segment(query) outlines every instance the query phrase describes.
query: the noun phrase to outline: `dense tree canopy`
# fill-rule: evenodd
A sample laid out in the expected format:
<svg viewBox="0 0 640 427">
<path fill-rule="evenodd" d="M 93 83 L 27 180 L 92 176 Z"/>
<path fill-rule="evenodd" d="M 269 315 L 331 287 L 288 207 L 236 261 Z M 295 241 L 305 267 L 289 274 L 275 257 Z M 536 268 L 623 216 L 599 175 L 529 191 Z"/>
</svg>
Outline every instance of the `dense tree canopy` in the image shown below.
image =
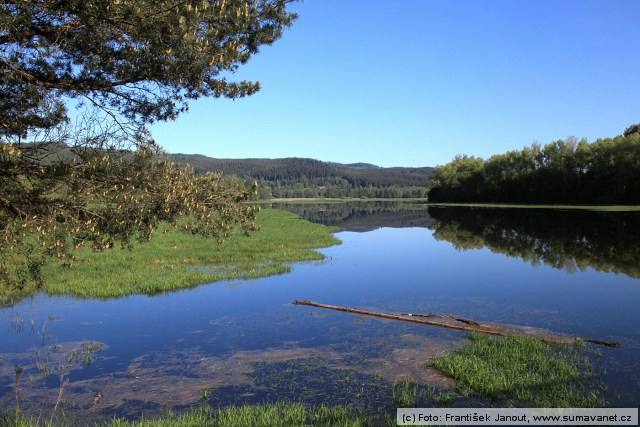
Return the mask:
<svg viewBox="0 0 640 427">
<path fill-rule="evenodd" d="M 243 184 L 216 174 L 197 176 L 190 169 L 171 163 L 154 144 L 145 127 L 156 120 L 171 120 L 188 108 L 188 101 L 202 97 L 235 98 L 253 94 L 260 88 L 257 82 L 227 80 L 263 45 L 276 41 L 296 17 L 285 9 L 291 0 L 153 0 L 124 1 L 118 0 L 25 0 L 0 4 L 0 278 L 8 286 L 23 286 L 26 280 L 36 279 L 45 256 L 51 255 L 70 260 L 72 247 L 88 243 L 100 251 L 119 241 L 129 244 L 131 238 L 149 239 L 158 221 L 180 222 L 178 218 L 189 215 L 190 220 L 181 224 L 190 231 L 222 238 L 237 224 L 251 230 L 254 209 L 242 203 L 251 193 Z"/>
<path fill-rule="evenodd" d="M 120 115 L 137 124 L 174 118 L 186 108 L 186 101 L 204 96 L 221 96 L 233 98 L 254 93 L 260 87 L 254 82 L 228 82 L 223 75 L 244 63 L 264 44 L 270 44 L 281 36 L 283 28 L 291 23 L 294 16 L 285 11 L 286 0 L 247 1 L 243 0 L 207 1 L 148 0 L 132 1 L 107 0 L 75 1 L 32 0 L 5 3 L 0 7 L 1 21 L 0 45 L 2 50 L 2 108 L 7 126 L 5 132 L 23 134 L 32 127 L 48 127 L 66 118 L 64 106 L 59 100 L 60 96 L 77 97 Z"/>
<path fill-rule="evenodd" d="M 428 198 L 434 202 L 566 203 L 607 204 L 640 204 L 640 134 L 635 124 L 627 129 L 624 134 L 613 138 L 599 139 L 592 143 L 571 137 L 541 146 L 537 144 L 518 150 L 492 156 L 487 160 L 466 156 L 458 156 L 452 162 L 436 168 Z"/>
</svg>

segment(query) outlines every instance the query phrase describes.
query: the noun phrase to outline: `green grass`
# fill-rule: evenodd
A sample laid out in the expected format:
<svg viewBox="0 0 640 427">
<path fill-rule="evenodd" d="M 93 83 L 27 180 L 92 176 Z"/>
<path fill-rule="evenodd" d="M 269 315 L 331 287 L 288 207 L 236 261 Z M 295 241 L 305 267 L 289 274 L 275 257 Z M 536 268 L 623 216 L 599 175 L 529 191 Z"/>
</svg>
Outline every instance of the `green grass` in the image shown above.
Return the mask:
<svg viewBox="0 0 640 427">
<path fill-rule="evenodd" d="M 640 211 L 640 205 L 569 205 L 529 204 L 502 204 L 480 203 L 428 203 L 427 206 L 444 207 L 474 207 L 497 208 L 531 209 L 550 209 L 583 210 L 614 212 L 623 212 Z"/>
<path fill-rule="evenodd" d="M 250 426 L 254 427 L 325 426 L 350 427 L 366 426 L 370 424 L 368 419 L 364 416 L 354 412 L 346 406 L 306 406 L 300 403 L 287 403 L 280 402 L 272 404 L 263 404 L 215 409 L 208 408 L 194 409 L 181 414 L 169 413 L 163 418 L 148 420 L 128 421 L 124 419 L 118 418 L 104 424 L 96 424 L 96 426 L 113 427 L 243 427 Z M 23 416 L 16 417 L 9 415 L 4 416 L 0 415 L 0 426 L 33 427 L 37 426 L 54 427 L 70 425 L 60 421 L 52 423 L 46 421 L 28 418 Z"/>
<path fill-rule="evenodd" d="M 457 381 L 457 390 L 463 395 L 478 395 L 487 397 L 501 404 L 541 407 L 602 407 L 606 404 L 595 384 L 586 349 L 583 344 L 548 344 L 532 338 L 518 337 L 495 337 L 471 331 L 469 337 L 473 343 L 469 346 L 463 347 L 455 352 L 433 360 L 434 366 Z"/>
<path fill-rule="evenodd" d="M 397 408 L 420 407 L 439 407 L 448 406 L 459 398 L 465 396 L 454 390 L 449 390 L 436 387 L 432 385 L 418 385 L 413 377 L 407 376 L 401 381 L 397 381 L 392 384 L 392 400 L 393 406 Z"/>
<path fill-rule="evenodd" d="M 395 406 L 400 408 L 415 407 L 418 401 L 418 386 L 414 379 L 410 377 L 406 377 L 403 381 L 395 382 L 392 387 L 392 399 Z"/>
<path fill-rule="evenodd" d="M 265 209 L 258 214 L 257 223 L 260 229 L 250 237 L 235 233 L 221 245 L 214 239 L 183 233 L 169 227 L 160 228 L 155 234 L 151 242 L 135 245 L 131 251 L 117 247 L 100 253 L 81 248 L 77 253 L 78 259 L 70 269 L 55 262 L 43 268 L 44 284 L 40 289 L 32 288 L 31 293 L 39 291 L 51 294 L 71 295 L 81 297 L 113 298 L 136 294 L 153 295 L 221 280 L 250 279 L 285 273 L 291 269 L 288 263 L 323 259 L 323 255 L 312 249 L 334 245 L 340 242 L 331 235 L 331 228 L 302 220 L 293 214 L 282 210 Z M 4 295 L 5 300 L 12 297 Z"/>
</svg>

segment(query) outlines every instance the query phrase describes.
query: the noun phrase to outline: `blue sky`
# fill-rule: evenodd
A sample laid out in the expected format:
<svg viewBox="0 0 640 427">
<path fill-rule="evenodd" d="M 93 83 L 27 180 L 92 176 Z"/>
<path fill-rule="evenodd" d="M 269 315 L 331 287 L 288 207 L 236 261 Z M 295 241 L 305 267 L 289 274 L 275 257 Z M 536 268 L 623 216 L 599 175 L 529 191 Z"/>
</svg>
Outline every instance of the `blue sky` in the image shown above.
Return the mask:
<svg viewBox="0 0 640 427">
<path fill-rule="evenodd" d="M 529 145 L 535 141 L 545 144 L 571 135 L 589 140 L 621 134 L 628 125 L 640 122 L 640 0 L 394 0 L 307 0 L 292 7 L 300 16 L 280 41 L 264 48 L 231 78 L 257 80 L 263 85 L 259 94 L 235 101 L 208 99 L 191 103 L 190 111 L 173 122 L 156 124 L 151 128 L 154 138 L 170 152 L 195 153 L 221 158 L 258 158 L 305 157 L 345 163 L 366 162 L 384 166 L 433 166 L 450 161 L 457 153 L 484 157 Z"/>
</svg>

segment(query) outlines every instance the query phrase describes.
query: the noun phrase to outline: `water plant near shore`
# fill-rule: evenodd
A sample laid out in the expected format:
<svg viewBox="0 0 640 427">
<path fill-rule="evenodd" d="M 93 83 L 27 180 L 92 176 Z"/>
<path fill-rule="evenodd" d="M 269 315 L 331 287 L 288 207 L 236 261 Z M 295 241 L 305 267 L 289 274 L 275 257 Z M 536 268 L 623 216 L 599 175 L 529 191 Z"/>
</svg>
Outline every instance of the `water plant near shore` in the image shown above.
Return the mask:
<svg viewBox="0 0 640 427">
<path fill-rule="evenodd" d="M 392 399 L 395 406 L 400 407 L 415 407 L 418 401 L 419 394 L 418 391 L 418 386 L 414 379 L 410 377 L 407 377 L 402 381 L 394 383 L 392 389 Z"/>
<path fill-rule="evenodd" d="M 490 398 L 492 401 L 512 405 L 532 405 L 536 407 L 604 407 L 606 403 L 600 392 L 597 377 L 593 370 L 586 345 L 581 343 L 569 344 L 547 344 L 534 339 L 522 337 L 494 337 L 475 332 L 469 332 L 470 346 L 461 347 L 456 352 L 433 359 L 433 365 L 447 375 L 457 380 L 456 390 L 463 395 L 478 395 Z"/>
</svg>

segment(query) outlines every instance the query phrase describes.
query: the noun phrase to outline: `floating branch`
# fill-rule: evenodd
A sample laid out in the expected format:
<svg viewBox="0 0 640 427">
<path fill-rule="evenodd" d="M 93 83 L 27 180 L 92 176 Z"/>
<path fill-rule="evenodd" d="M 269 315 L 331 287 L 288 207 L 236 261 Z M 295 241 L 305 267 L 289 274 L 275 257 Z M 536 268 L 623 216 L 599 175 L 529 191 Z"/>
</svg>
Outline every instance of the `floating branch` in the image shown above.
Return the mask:
<svg viewBox="0 0 640 427">
<path fill-rule="evenodd" d="M 544 342 L 565 343 L 586 342 L 611 347 L 620 347 L 619 343 L 615 342 L 579 337 L 567 337 L 548 335 L 541 336 L 525 332 L 531 328 L 509 325 L 503 325 L 492 323 L 481 323 L 449 314 L 419 314 L 401 313 L 401 314 L 377 312 L 363 309 L 338 306 L 323 304 L 305 300 L 295 300 L 292 304 L 310 306 L 355 314 L 377 317 L 386 319 L 402 321 L 457 330 L 468 331 L 475 331 L 492 335 L 503 336 L 532 336 Z M 454 323 L 445 321 L 425 320 L 428 318 L 445 318 L 464 324 Z"/>
</svg>

